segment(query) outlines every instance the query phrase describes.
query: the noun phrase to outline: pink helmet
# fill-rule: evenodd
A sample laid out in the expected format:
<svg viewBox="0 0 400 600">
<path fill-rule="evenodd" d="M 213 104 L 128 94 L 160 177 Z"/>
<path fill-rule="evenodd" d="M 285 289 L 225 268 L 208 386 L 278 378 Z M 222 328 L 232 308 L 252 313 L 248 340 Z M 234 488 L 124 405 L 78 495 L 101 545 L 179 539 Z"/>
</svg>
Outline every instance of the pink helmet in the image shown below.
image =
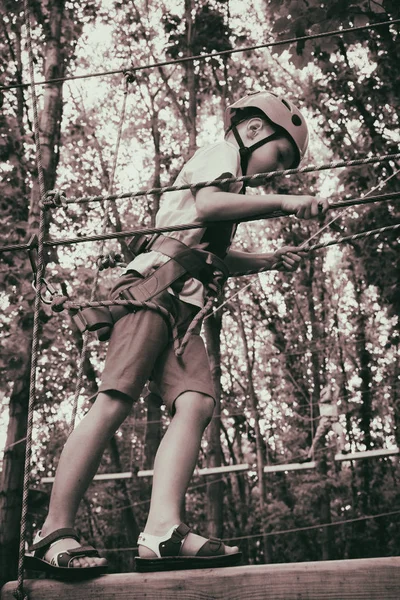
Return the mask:
<svg viewBox="0 0 400 600">
<path fill-rule="evenodd" d="M 243 97 L 226 108 L 224 122 L 226 133 L 231 129 L 236 114 L 238 110 L 249 108 L 255 108 L 261 110 L 271 123 L 281 129 L 283 129 L 292 141 L 295 147 L 297 155 L 292 168 L 297 167 L 303 158 L 307 148 L 309 137 L 307 124 L 303 116 L 294 104 L 285 98 L 282 98 L 271 92 L 256 92 Z"/>
</svg>

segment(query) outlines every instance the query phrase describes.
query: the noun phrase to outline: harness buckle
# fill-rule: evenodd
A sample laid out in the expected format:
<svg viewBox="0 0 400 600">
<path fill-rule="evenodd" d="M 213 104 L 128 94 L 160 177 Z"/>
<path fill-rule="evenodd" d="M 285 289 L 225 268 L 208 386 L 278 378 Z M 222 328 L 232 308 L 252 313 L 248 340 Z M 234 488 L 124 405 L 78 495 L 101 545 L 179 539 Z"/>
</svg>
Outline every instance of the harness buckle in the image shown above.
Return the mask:
<svg viewBox="0 0 400 600">
<path fill-rule="evenodd" d="M 128 247 L 133 256 L 135 257 L 140 254 L 150 250 L 151 246 L 154 242 L 159 236 L 159 234 L 148 235 L 146 234 L 135 234 L 129 242 Z"/>
</svg>

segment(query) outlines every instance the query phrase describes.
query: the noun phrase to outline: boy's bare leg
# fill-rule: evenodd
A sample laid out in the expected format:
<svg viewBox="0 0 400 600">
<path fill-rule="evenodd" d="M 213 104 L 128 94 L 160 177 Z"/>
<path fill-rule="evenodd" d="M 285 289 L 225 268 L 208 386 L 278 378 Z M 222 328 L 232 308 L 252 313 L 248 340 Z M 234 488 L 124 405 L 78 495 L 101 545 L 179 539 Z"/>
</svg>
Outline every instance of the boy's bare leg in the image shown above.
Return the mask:
<svg viewBox="0 0 400 600">
<path fill-rule="evenodd" d="M 42 528 L 41 535 L 43 537 L 60 528 L 73 527 L 79 504 L 83 496 L 97 471 L 105 448 L 109 440 L 130 412 L 131 408 L 131 401 L 125 396 L 116 393 L 110 394 L 100 393 L 88 414 L 77 426 L 68 439 L 61 455 L 52 491 L 48 516 Z M 66 538 L 58 542 L 48 550 L 44 558 L 49 561 L 55 555 L 64 550 L 80 546 L 76 540 Z M 88 557 L 75 559 L 73 563 L 73 567 L 88 567 L 105 564 L 106 560 L 102 558 Z"/>
<path fill-rule="evenodd" d="M 162 440 L 155 459 L 152 492 L 150 510 L 144 532 L 154 535 L 163 535 L 173 526 L 181 522 L 181 512 L 187 488 L 195 467 L 199 453 L 202 435 L 212 415 L 214 408 L 214 402 L 211 397 L 195 392 L 184 392 L 175 402 L 176 411 L 169 427 Z M 207 540 L 203 537 L 190 533 L 185 541 L 182 553 L 186 555 L 195 555 L 200 548 Z M 155 555 L 151 550 L 143 546 L 139 546 L 139 556 L 147 558 Z M 238 547 L 226 547 L 226 553 L 237 552 Z"/>
</svg>

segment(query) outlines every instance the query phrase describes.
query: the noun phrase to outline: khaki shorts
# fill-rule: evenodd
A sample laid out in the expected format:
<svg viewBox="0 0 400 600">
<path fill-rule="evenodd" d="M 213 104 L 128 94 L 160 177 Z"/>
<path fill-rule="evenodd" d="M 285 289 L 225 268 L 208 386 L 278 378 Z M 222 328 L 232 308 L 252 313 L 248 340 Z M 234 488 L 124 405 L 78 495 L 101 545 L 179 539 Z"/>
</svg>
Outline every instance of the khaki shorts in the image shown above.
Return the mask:
<svg viewBox="0 0 400 600">
<path fill-rule="evenodd" d="M 182 356 L 176 357 L 170 328 L 162 316 L 154 310 L 141 309 L 125 316 L 117 321 L 113 328 L 109 343 L 105 366 L 99 391 L 103 392 L 115 390 L 128 396 L 134 401 L 138 399 L 149 378 L 155 383 L 162 398 L 170 413 L 174 414 L 174 401 L 184 392 L 193 391 L 202 393 L 216 399 L 207 355 L 204 342 L 197 331 L 192 334 Z M 166 291 L 151 300 L 165 307 L 175 316 L 179 337 L 183 336 L 198 310 L 195 306 L 182 302 Z M 115 299 L 123 289 L 133 284 L 141 278 L 138 274 L 130 272 L 120 278 L 111 293 L 111 298 Z"/>
</svg>

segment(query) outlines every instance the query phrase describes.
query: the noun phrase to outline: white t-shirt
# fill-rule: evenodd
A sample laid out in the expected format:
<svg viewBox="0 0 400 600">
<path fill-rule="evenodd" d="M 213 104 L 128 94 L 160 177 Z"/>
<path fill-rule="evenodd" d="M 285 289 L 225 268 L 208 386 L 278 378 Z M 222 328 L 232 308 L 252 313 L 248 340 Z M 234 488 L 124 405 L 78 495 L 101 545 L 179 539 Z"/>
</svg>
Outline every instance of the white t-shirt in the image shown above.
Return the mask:
<svg viewBox="0 0 400 600">
<path fill-rule="evenodd" d="M 198 150 L 194 155 L 185 165 L 179 174 L 174 185 L 189 185 L 221 178 L 238 177 L 242 176 L 239 151 L 234 145 L 226 141 L 222 141 Z M 225 256 L 236 230 L 236 225 L 227 224 L 222 221 L 214 225 L 200 227 L 196 229 L 177 231 L 163 234 L 177 239 L 190 247 L 194 247 L 200 244 L 206 244 L 203 248 L 215 254 L 221 258 Z M 160 228 L 184 224 L 200 223 L 196 208 L 195 196 L 190 189 L 165 193 L 161 203 L 161 207 L 156 216 L 156 227 Z M 173 285 L 174 289 L 168 288 L 169 292 L 179 297 L 183 301 L 197 306 L 201 308 L 204 304 L 204 287 L 198 280 L 190 278 L 183 284 Z M 155 268 L 170 260 L 167 256 L 155 251 L 150 251 L 139 255 L 127 265 L 126 270 L 135 270 L 147 277 Z M 232 193 L 239 193 L 243 184 L 238 181 L 222 188 Z"/>
</svg>

